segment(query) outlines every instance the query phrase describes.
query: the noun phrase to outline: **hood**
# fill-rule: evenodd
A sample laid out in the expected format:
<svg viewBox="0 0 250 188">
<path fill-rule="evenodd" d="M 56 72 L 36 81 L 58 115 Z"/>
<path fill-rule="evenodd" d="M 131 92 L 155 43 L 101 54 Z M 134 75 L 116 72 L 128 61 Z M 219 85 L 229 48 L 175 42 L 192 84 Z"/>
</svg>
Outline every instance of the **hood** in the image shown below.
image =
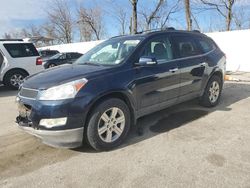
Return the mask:
<svg viewBox="0 0 250 188">
<path fill-rule="evenodd" d="M 67 82 L 83 78 L 89 79 L 93 76 L 101 75 L 102 74 L 109 69 L 110 69 L 110 67 L 91 65 L 61 65 L 63 66 L 52 67 L 54 68 L 47 69 L 41 72 L 28 77 L 25 81 L 24 80 L 23 87 L 25 87 L 35 89 L 46 89 L 50 87 L 56 86 Z"/>
</svg>

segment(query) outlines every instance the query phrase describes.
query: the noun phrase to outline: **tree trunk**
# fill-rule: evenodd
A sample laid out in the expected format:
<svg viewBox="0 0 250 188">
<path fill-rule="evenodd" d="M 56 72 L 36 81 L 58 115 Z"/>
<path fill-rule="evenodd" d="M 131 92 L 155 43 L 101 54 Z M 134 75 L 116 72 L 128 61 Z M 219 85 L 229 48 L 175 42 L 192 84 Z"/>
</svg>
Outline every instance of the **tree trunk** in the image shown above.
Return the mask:
<svg viewBox="0 0 250 188">
<path fill-rule="evenodd" d="M 228 0 L 228 9 L 226 21 L 226 29 L 227 31 L 231 30 L 231 26 L 232 16 L 232 7 L 234 3 L 234 0 Z"/>
<path fill-rule="evenodd" d="M 132 10 L 133 14 L 132 18 L 133 22 L 132 20 L 133 26 L 133 34 L 136 34 L 137 32 L 137 1 L 139 0 L 131 0 L 132 6 Z"/>
<path fill-rule="evenodd" d="M 192 21 L 191 17 L 190 4 L 190 0 L 185 0 L 185 12 L 186 16 L 187 30 L 190 30 L 188 31 L 192 30 Z"/>
</svg>

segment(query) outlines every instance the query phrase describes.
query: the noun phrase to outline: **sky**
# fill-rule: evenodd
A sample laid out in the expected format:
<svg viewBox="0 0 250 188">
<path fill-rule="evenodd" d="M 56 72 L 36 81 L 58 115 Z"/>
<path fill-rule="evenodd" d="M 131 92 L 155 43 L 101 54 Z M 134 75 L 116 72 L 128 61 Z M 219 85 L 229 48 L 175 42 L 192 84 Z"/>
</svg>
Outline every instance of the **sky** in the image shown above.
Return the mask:
<svg viewBox="0 0 250 188">
<path fill-rule="evenodd" d="M 50 6 L 53 6 L 53 0 L 1 0 L 0 13 L 0 38 L 5 34 L 3 33 L 13 32 L 22 28 L 28 27 L 31 25 L 40 25 L 46 21 L 47 17 L 46 12 Z M 128 0 L 66 0 L 73 11 L 75 11 L 78 5 L 82 4 L 86 7 L 96 6 L 97 5 L 105 9 L 104 17 L 105 27 L 108 37 L 115 35 L 119 33 L 118 24 L 115 19 L 112 18 L 112 10 L 116 8 L 110 2 L 114 3 L 122 7 L 126 10 L 131 14 L 131 7 Z M 197 18 L 199 25 L 203 28 L 208 28 L 209 23 L 214 25 L 216 27 L 225 27 L 221 25 L 221 21 L 223 18 L 213 11 L 208 11 L 204 12 L 201 12 Z M 175 14 L 175 21 L 171 23 L 176 27 L 185 29 L 185 15 L 183 10 L 182 10 Z M 156 0 L 139 0 L 138 8 L 139 10 L 150 9 L 154 4 Z M 246 10 L 248 10 L 245 16 L 249 16 L 250 21 L 250 0 L 238 0 L 240 4 L 245 6 Z M 178 0 L 168 0 L 170 5 L 176 2 Z"/>
</svg>

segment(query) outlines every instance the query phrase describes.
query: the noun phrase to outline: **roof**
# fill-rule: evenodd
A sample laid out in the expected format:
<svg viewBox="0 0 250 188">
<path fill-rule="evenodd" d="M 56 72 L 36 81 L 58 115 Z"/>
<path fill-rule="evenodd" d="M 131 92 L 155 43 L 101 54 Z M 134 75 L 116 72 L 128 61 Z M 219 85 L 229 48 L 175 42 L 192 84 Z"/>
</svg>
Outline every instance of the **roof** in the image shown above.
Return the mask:
<svg viewBox="0 0 250 188">
<path fill-rule="evenodd" d="M 176 30 L 173 28 L 169 28 L 171 29 L 159 30 L 151 30 L 139 32 L 137 34 L 127 35 L 122 35 L 113 37 L 111 38 L 124 37 L 132 37 L 130 38 L 137 37 L 146 37 L 153 36 L 158 34 L 171 33 L 180 33 L 191 34 L 203 36 L 207 36 L 202 33 L 201 33 L 197 30 L 190 31 L 184 30 Z"/>
</svg>

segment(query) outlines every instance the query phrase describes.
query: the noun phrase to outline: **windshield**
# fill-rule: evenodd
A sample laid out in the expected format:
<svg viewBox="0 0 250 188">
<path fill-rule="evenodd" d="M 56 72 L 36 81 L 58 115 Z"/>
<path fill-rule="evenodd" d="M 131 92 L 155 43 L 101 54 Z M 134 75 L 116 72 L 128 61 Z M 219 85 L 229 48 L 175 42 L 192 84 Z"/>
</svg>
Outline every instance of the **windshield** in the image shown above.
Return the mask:
<svg viewBox="0 0 250 188">
<path fill-rule="evenodd" d="M 90 64 L 110 65 L 116 65 L 121 63 L 125 58 L 129 56 L 142 39 L 143 38 L 129 39 L 114 38 L 106 41 L 97 46 L 88 52 L 80 58 L 74 63 L 79 64 L 87 64 L 92 63 Z"/>
<path fill-rule="evenodd" d="M 57 59 L 62 55 L 64 54 L 61 53 L 57 53 L 57 54 L 49 58 L 52 59 Z"/>
</svg>

